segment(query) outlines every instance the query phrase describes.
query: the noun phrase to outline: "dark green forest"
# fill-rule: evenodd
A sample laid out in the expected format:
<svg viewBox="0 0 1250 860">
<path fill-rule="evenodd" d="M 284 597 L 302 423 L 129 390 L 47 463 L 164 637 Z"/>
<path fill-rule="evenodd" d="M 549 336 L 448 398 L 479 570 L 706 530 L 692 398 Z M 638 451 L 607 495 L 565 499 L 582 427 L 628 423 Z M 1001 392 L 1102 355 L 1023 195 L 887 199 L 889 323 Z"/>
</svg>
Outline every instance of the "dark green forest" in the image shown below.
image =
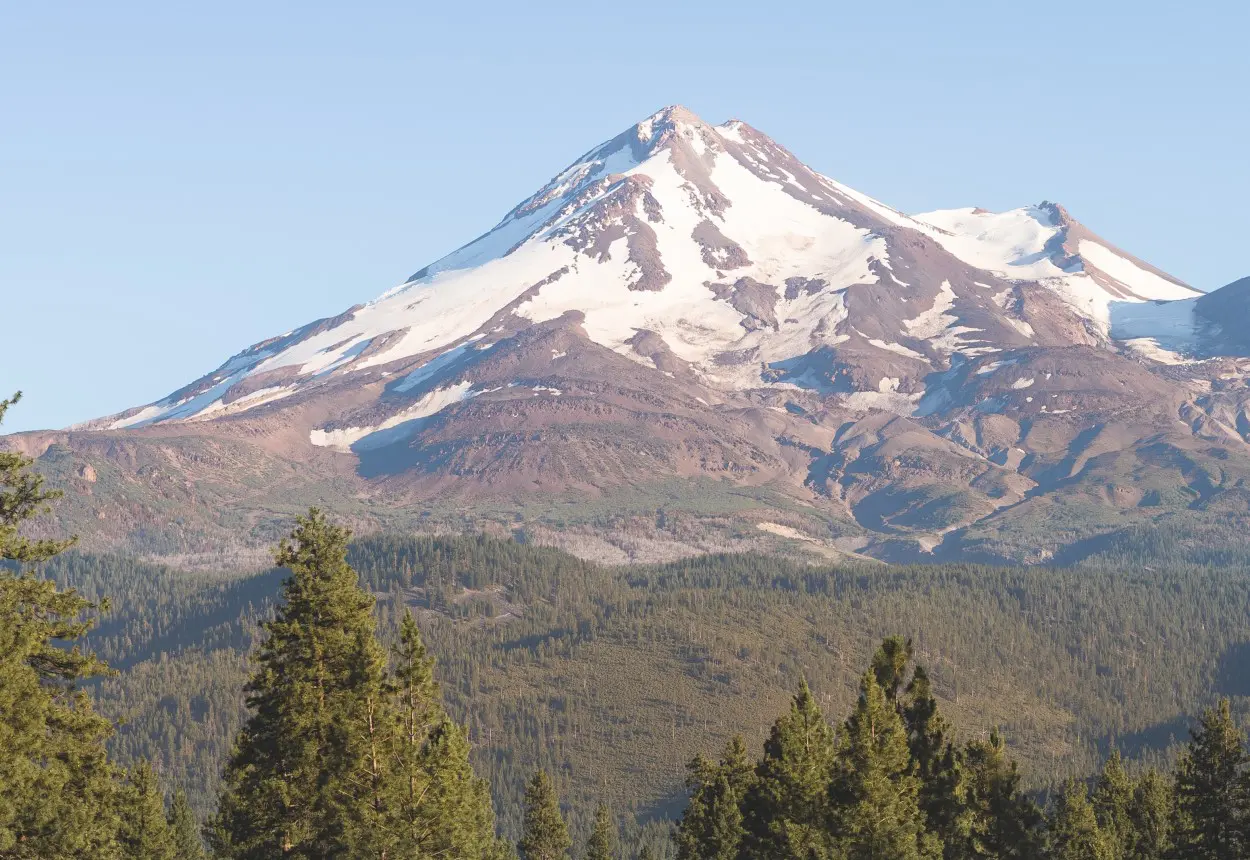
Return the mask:
<svg viewBox="0 0 1250 860">
<path fill-rule="evenodd" d="M 606 792 L 617 810 L 642 823 L 675 815 L 684 799 L 684 764 L 697 752 L 711 753 L 736 733 L 759 737 L 799 683 L 807 681 L 824 708 L 843 710 L 855 697 L 860 671 L 883 636 L 910 637 L 945 709 L 968 738 L 999 729 L 1024 767 L 1026 786 L 1041 792 L 1095 772 L 1112 747 L 1145 764 L 1168 765 L 1191 720 L 1225 694 L 1241 709 L 1247 689 L 1242 644 L 1250 639 L 1250 579 L 1237 570 L 1196 567 L 1148 571 L 1124 567 L 1009 569 L 968 566 L 816 568 L 761 556 L 706 557 L 658 567 L 615 569 L 590 565 L 557 551 L 481 536 L 440 538 L 368 537 L 353 542 L 347 558 L 376 600 L 382 640 L 392 640 L 405 608 L 412 607 L 438 664 L 448 710 L 470 727 L 476 766 L 491 781 L 503 825 L 516 828 L 522 787 L 534 767 L 547 768 L 574 804 L 576 828 L 586 829 L 595 800 Z M 96 683 L 101 710 L 123 723 L 113 747 L 122 761 L 146 758 L 188 791 L 198 813 L 209 811 L 221 765 L 244 714 L 240 693 L 261 621 L 273 612 L 283 573 L 184 572 L 120 558 L 69 553 L 43 564 L 41 574 L 94 600 L 109 596 L 112 606 L 85 641 L 121 674 Z"/>
<path fill-rule="evenodd" d="M 20 526 L 56 502 L 19 454 L 0 453 L 0 713 L 0 857 L 200 857 L 207 844 L 217 856 L 424 857 L 588 857 L 1235 857 L 1250 845 L 1250 781 L 1240 729 L 1250 697 L 1250 582 L 1238 551 L 1176 554 L 1167 534 L 1112 546 L 1079 567 L 812 565 L 760 555 L 706 556 L 659 566 L 614 568 L 590 564 L 556 550 L 488 536 L 349 536 L 321 513 L 302 521 L 268 571 L 179 570 L 130 558 L 76 553 L 68 542 L 25 540 Z"/>
</svg>

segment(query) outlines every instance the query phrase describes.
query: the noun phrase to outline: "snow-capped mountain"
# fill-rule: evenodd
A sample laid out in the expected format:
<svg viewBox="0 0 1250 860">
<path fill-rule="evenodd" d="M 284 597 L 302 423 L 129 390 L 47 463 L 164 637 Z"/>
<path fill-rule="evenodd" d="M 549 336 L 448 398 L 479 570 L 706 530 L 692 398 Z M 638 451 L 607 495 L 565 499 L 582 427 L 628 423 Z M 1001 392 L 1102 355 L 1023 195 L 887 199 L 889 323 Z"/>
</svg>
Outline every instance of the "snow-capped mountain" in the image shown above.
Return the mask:
<svg viewBox="0 0 1250 860">
<path fill-rule="evenodd" d="M 1009 529 L 1025 510 L 1092 475 L 1091 459 L 1167 441 L 1183 453 L 1161 457 L 1189 488 L 1184 459 L 1211 440 L 1245 453 L 1242 356 L 1248 356 L 1244 282 L 1207 295 L 1099 238 L 1055 203 L 997 213 L 968 208 L 907 215 L 811 170 L 780 145 L 742 121 L 709 125 L 684 108 L 670 106 L 583 155 L 480 237 L 367 303 L 247 348 L 210 374 L 155 403 L 86 425 L 70 436 L 136 440 L 203 435 L 245 439 L 275 456 L 351 469 L 362 487 L 401 487 L 413 498 L 541 492 L 610 494 L 614 486 L 708 477 L 753 486 L 781 486 L 822 517 L 852 523 L 857 548 L 889 557 L 901 538 L 924 550 L 964 542 L 985 522 Z M 1111 507 L 1150 503 L 1150 493 L 1108 480 Z M 1031 544 L 1015 556 L 1043 557 L 1054 548 Z"/>
<path fill-rule="evenodd" d="M 683 108 L 671 106 L 583 156 L 504 218 L 495 228 L 371 302 L 251 347 L 190 387 L 110 422 L 111 429 L 245 412 L 347 375 L 404 373 L 387 390 L 415 397 L 440 392 L 420 408 L 428 412 L 481 392 L 469 381 L 440 387 L 441 370 L 518 328 L 576 313 L 588 340 L 653 367 L 657 349 L 685 364 L 702 383 L 733 391 L 801 384 L 836 386 L 831 380 L 788 373 L 784 366 L 813 358 L 813 351 L 880 353 L 876 363 L 899 374 L 840 386 L 848 391 L 876 393 L 896 378 L 914 396 L 925 390 L 915 371 L 957 355 L 977 356 L 1028 345 L 1058 345 L 1073 339 L 1054 327 L 1079 322 L 1093 339 L 1113 334 L 1113 306 L 1195 298 L 1202 293 L 1101 241 L 1053 203 L 997 214 L 966 208 L 907 216 L 808 169 L 786 150 L 740 121 L 710 127 Z M 1041 314 L 1041 332 L 1028 321 Z"/>
</svg>

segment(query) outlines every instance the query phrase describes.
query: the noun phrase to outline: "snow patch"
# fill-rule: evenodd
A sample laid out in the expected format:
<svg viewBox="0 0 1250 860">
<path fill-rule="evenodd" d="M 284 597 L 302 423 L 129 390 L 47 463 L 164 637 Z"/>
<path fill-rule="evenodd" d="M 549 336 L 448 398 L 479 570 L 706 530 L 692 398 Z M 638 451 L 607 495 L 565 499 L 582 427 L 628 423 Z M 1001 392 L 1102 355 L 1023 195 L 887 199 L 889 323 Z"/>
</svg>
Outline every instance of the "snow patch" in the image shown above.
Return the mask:
<svg viewBox="0 0 1250 860">
<path fill-rule="evenodd" d="M 310 441 L 314 446 L 325 447 L 344 452 L 376 449 L 410 436 L 419 428 L 419 423 L 452 405 L 469 399 L 481 393 L 473 391 L 471 382 L 465 381 L 450 386 L 433 390 L 405 409 L 377 425 L 362 427 L 351 427 L 327 430 L 314 428 L 310 433 Z"/>
<path fill-rule="evenodd" d="M 1144 300 L 1170 300 L 1195 298 L 1198 291 L 1177 284 L 1150 271 L 1141 268 L 1134 263 L 1116 254 L 1109 249 L 1095 242 L 1083 239 L 1078 244 L 1078 254 L 1090 265 L 1127 287 L 1135 294 Z"/>
</svg>

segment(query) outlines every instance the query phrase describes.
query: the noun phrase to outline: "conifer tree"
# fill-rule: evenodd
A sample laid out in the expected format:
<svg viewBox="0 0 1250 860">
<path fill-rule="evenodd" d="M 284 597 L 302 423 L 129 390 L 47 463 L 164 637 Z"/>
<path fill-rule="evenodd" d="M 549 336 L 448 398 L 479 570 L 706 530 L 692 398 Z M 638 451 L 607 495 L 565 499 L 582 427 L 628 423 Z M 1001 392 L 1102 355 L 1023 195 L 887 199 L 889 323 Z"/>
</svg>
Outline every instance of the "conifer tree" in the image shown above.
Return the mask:
<svg viewBox="0 0 1250 860">
<path fill-rule="evenodd" d="M 131 769 L 127 783 L 121 794 L 119 841 L 123 855 L 130 860 L 178 860 L 173 835 L 168 824 L 163 798 L 155 775 L 147 762 L 141 761 Z"/>
<path fill-rule="evenodd" d="M 1115 855 L 1110 843 L 1099 827 L 1094 807 L 1090 802 L 1085 786 L 1074 780 L 1069 780 L 1056 802 L 1049 825 L 1050 847 L 1048 856 L 1053 860 L 1112 860 Z"/>
<path fill-rule="evenodd" d="M 691 792 L 691 798 L 673 837 L 680 860 L 732 860 L 737 857 L 744 834 L 741 806 L 755 782 L 755 771 L 749 760 L 745 745 L 740 737 L 734 737 L 727 745 L 721 760 L 717 765 L 699 755 L 688 767 L 687 787 Z"/>
<path fill-rule="evenodd" d="M 649 844 L 644 844 L 639 850 L 637 857 L 637 860 L 656 860 L 655 852 Z"/>
<path fill-rule="evenodd" d="M 284 603 L 265 627 L 267 636 L 256 658 L 257 670 L 245 688 L 251 714 L 226 769 L 218 813 L 209 831 L 212 847 L 220 858 L 316 858 L 356 853 L 368 856 L 379 833 L 381 774 L 372 757 L 378 743 L 369 726 L 385 696 L 384 657 L 374 633 L 371 598 L 359 588 L 355 572 L 345 562 L 349 531 L 333 525 L 314 508 L 279 545 L 275 563 L 292 571 L 283 584 Z"/>
<path fill-rule="evenodd" d="M 591 834 L 589 838 L 583 860 L 612 860 L 615 856 L 615 829 L 608 807 L 604 804 L 598 804 Z"/>
<path fill-rule="evenodd" d="M 18 530 L 26 522 L 48 511 L 50 502 L 62 497 L 62 492 L 57 490 L 45 490 L 43 477 L 32 471 L 33 460 L 15 451 L 0 451 L 0 560 L 29 564 L 45 561 L 73 546 L 75 538 L 60 541 L 51 539 L 32 540 L 21 535 Z M 8 409 L 20 401 L 22 392 L 18 392 L 7 400 L 0 400 L 0 423 L 2 423 Z"/>
<path fill-rule="evenodd" d="M 1188 860 L 1215 860 L 1219 858 L 1240 857 L 1246 849 L 1247 799 L 1245 783 L 1246 755 L 1241 734 L 1233 723 L 1228 700 L 1224 698 L 1217 707 L 1205 712 L 1177 766 L 1175 785 L 1176 825 L 1174 837 L 1176 853 Z"/>
<path fill-rule="evenodd" d="M 791 858 L 825 856 L 833 847 L 830 825 L 829 785 L 837 753 L 834 733 L 804 681 L 792 702 L 789 712 L 775 723 L 764 748 L 764 756 L 757 768 L 757 779 L 744 802 L 745 826 L 743 849 L 746 855 L 755 858 Z"/>
<path fill-rule="evenodd" d="M 904 689 L 907 669 L 913 655 L 913 644 L 899 635 L 886 638 L 874 654 L 871 663 L 871 669 L 879 686 L 889 701 L 893 703 L 897 701 Z"/>
<path fill-rule="evenodd" d="M 109 672 L 102 662 L 73 643 L 95 625 L 89 614 L 98 608 L 72 590 L 60 591 L 52 582 L 34 577 L 20 566 L 48 560 L 70 546 L 74 541 L 31 540 L 18 533 L 24 523 L 44 512 L 59 492 L 44 490 L 42 478 L 31 471 L 32 460 L 14 452 L 0 451 L 0 562 L 16 563 L 0 569 L 0 856 L 109 859 L 122 856 L 117 842 L 123 773 L 108 761 L 104 745 L 113 731 L 111 724 L 94 712 L 89 698 L 77 683 Z M 19 397 L 0 402 L 0 420 Z"/>
<path fill-rule="evenodd" d="M 393 722 L 386 753 L 389 769 L 383 791 L 384 820 L 379 823 L 389 857 L 435 857 L 488 858 L 507 852 L 494 835 L 494 815 L 487 784 L 475 776 L 469 761 L 470 745 L 463 729 L 447 718 L 441 704 L 432 657 L 428 654 L 411 612 L 405 612 L 393 654 L 390 715 Z"/>
<path fill-rule="evenodd" d="M 559 807 L 559 801 L 549 776 L 543 771 L 538 771 L 527 786 L 524 802 L 523 833 L 517 847 L 522 860 L 564 860 L 572 843 Z"/>
<path fill-rule="evenodd" d="M 719 764 L 719 770 L 724 776 L 731 790 L 740 803 L 756 782 L 756 765 L 751 760 L 749 752 L 741 735 L 735 735 L 725 746 Z"/>
<path fill-rule="evenodd" d="M 919 804 L 925 818 L 927 829 L 945 843 L 957 841 L 966 830 L 962 765 L 959 751 L 949 738 L 950 726 L 940 714 L 928 675 L 923 667 L 917 666 L 901 700 L 900 712 L 907 730 L 910 755 L 920 781 Z"/>
<path fill-rule="evenodd" d="M 1131 816 L 1134 799 L 1134 785 L 1123 765 L 1122 757 L 1118 751 L 1113 751 L 1106 761 L 1097 781 L 1093 797 L 1093 804 L 1099 827 L 1109 845 L 1113 857 L 1118 859 L 1132 856 L 1136 841 L 1136 834 Z"/>
<path fill-rule="evenodd" d="M 1134 844 L 1128 856 L 1131 860 L 1164 860 L 1172 854 L 1172 841 L 1173 800 L 1171 786 L 1155 770 L 1148 770 L 1137 782 L 1134 789 L 1130 814 L 1134 835 Z"/>
<path fill-rule="evenodd" d="M 178 789 L 173 796 L 168 814 L 168 824 L 173 842 L 175 860 L 206 860 L 206 856 L 199 833 L 199 826 L 183 789 Z"/>
<path fill-rule="evenodd" d="M 947 856 L 955 858 L 1035 858 L 1041 856 L 1043 845 L 1042 816 L 1036 805 L 1020 791 L 1020 777 L 1016 763 L 1007 757 L 1003 737 L 994 731 L 987 740 L 968 743 L 961 757 L 962 767 L 961 789 L 963 809 L 957 836 L 947 839 Z"/>
<path fill-rule="evenodd" d="M 878 682 L 880 672 L 870 671 L 862 679 L 858 705 L 848 720 L 843 734 L 831 789 L 834 828 L 840 849 L 839 855 L 852 860 L 880 858 L 903 860 L 940 856 L 940 843 L 926 832 L 924 818 L 918 803 L 920 783 L 911 762 L 907 733 L 901 718 Z"/>
<path fill-rule="evenodd" d="M 469 762 L 470 746 L 464 728 L 445 718 L 431 732 L 421 756 L 420 766 L 423 772 L 428 798 L 421 813 L 427 825 L 424 837 L 416 840 L 414 856 L 473 858 L 489 858 L 498 856 L 504 851 L 494 835 L 494 818 L 489 791 L 485 781 L 476 777 Z"/>
</svg>

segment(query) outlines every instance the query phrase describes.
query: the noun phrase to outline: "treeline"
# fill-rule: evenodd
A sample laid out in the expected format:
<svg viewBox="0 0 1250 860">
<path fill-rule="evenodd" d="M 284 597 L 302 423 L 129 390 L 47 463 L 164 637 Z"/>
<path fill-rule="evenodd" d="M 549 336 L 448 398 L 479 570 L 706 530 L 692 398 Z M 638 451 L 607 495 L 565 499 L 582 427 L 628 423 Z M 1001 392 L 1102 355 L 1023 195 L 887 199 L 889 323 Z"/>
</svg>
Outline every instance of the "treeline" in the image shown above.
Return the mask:
<svg viewBox="0 0 1250 860">
<path fill-rule="evenodd" d="M 679 813 L 683 765 L 697 751 L 710 751 L 738 731 L 762 732 L 791 691 L 805 678 L 829 708 L 845 709 L 854 702 L 861 668 L 883 636 L 900 631 L 913 641 L 938 695 L 966 733 L 1001 726 L 1023 764 L 1029 789 L 1044 789 L 1095 771 L 1114 745 L 1133 759 L 1170 767 L 1190 720 L 1219 693 L 1233 696 L 1239 714 L 1250 684 L 1242 643 L 1250 639 L 1250 579 L 1243 570 L 1013 569 L 958 565 L 915 567 L 808 567 L 765 556 L 714 556 L 646 568 L 603 568 L 553 550 L 482 536 L 426 538 L 382 536 L 355 540 L 347 559 L 375 597 L 380 639 L 390 646 L 407 609 L 415 613 L 429 649 L 439 658 L 447 708 L 475 742 L 473 763 L 492 785 L 498 817 L 509 834 L 519 832 L 524 785 L 535 766 L 544 767 L 573 805 L 571 825 L 579 839 L 591 829 L 594 803 L 602 795 L 625 821 L 660 822 Z M 260 622 L 273 614 L 283 573 L 185 572 L 123 559 L 70 554 L 44 564 L 43 574 L 94 599 L 112 595 L 113 607 L 85 642 L 124 671 L 93 688 L 102 711 L 124 723 L 111 746 L 122 762 L 150 759 L 165 779 L 187 785 L 193 807 L 204 815 L 213 809 L 221 767 L 245 715 L 242 702 L 246 655 L 260 640 Z"/>
<path fill-rule="evenodd" d="M 864 858 L 971 860 L 978 858 L 1036 858 L 1042 860 L 1208 860 L 1245 857 L 1250 850 L 1250 773 L 1244 741 L 1234 725 L 1226 701 L 1204 714 L 1170 779 L 1153 770 L 1130 776 L 1118 752 L 1112 753 L 1092 787 L 1071 779 L 1044 811 L 1021 788 L 1018 769 L 997 733 L 961 744 L 953 740 L 951 726 L 940 713 L 926 671 L 913 663 L 911 645 L 896 637 L 885 640 L 861 680 L 858 702 L 838 728 L 829 725 L 806 685 L 802 686 L 788 713 L 775 722 L 760 758 L 752 763 L 740 738 L 730 741 L 718 762 L 697 758 L 689 767 L 690 802 L 675 833 L 678 860 L 761 860 L 765 858 Z"/>
<path fill-rule="evenodd" d="M 1203 715 L 1170 778 L 1153 769 L 1130 775 L 1119 752 L 1113 752 L 1092 784 L 1070 779 L 1044 808 L 1022 789 L 1020 774 L 998 733 L 960 744 L 939 709 L 925 669 L 914 664 L 911 644 L 895 636 L 884 641 L 861 680 L 859 698 L 850 715 L 837 727 L 829 724 L 807 685 L 802 684 L 787 713 L 775 722 L 758 758 L 752 759 L 741 737 L 732 738 L 717 761 L 698 756 L 688 766 L 689 802 L 671 836 L 678 860 L 1080 860 L 1230 860 L 1250 856 L 1250 756 L 1225 700 Z M 528 786 L 521 855 L 527 859 L 566 860 L 572 843 L 547 776 L 540 772 Z M 582 858 L 600 860 L 616 856 L 608 809 L 600 805 Z M 655 856 L 651 846 L 643 844 L 633 854 L 641 860 Z"/>
</svg>

